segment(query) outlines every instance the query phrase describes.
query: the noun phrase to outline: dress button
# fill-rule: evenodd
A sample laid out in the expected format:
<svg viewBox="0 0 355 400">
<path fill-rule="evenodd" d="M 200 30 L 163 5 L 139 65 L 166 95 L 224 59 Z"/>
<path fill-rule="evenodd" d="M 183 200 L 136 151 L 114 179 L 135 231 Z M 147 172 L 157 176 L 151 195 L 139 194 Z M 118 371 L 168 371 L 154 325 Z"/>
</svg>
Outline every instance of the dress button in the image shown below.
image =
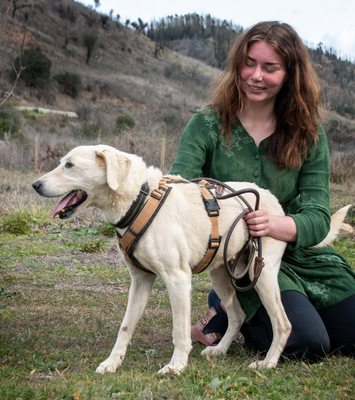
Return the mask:
<svg viewBox="0 0 355 400">
<path fill-rule="evenodd" d="M 253 173 L 254 177 L 258 177 L 259 176 L 259 172 L 258 171 L 254 171 Z"/>
<path fill-rule="evenodd" d="M 259 154 L 255 154 L 255 157 L 254 155 L 255 160 L 259 160 L 260 157 Z"/>
</svg>

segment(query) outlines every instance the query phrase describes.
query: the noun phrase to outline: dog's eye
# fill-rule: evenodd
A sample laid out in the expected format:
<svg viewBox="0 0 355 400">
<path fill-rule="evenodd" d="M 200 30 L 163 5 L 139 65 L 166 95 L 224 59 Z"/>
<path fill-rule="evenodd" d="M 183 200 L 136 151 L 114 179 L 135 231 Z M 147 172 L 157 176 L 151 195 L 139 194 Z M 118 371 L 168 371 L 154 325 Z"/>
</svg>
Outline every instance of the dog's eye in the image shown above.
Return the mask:
<svg viewBox="0 0 355 400">
<path fill-rule="evenodd" d="M 71 161 L 67 161 L 65 165 L 65 168 L 72 168 L 74 165 Z"/>
</svg>

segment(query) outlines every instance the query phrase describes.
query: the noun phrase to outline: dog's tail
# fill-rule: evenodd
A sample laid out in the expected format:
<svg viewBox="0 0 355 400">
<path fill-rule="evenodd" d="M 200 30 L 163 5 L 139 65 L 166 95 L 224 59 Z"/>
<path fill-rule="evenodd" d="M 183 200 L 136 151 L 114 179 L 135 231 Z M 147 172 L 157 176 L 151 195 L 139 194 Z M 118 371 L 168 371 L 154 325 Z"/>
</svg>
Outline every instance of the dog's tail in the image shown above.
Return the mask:
<svg viewBox="0 0 355 400">
<path fill-rule="evenodd" d="M 336 213 L 331 216 L 331 225 L 330 230 L 328 234 L 324 240 L 315 246 L 312 247 L 316 248 L 323 247 L 333 242 L 337 238 L 339 234 L 347 234 L 352 233 L 353 229 L 351 225 L 343 223 L 344 220 L 348 211 L 352 204 L 348 204 L 350 205 L 345 206 L 337 211 Z"/>
</svg>

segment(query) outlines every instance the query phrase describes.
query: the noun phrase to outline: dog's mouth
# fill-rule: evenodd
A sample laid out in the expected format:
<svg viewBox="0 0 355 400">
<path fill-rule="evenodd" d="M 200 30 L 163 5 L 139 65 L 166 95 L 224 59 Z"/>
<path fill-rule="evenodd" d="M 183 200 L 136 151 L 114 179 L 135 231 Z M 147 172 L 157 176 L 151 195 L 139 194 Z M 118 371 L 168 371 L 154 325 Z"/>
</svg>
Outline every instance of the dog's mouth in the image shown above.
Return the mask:
<svg viewBox="0 0 355 400">
<path fill-rule="evenodd" d="M 75 211 L 78 206 L 85 202 L 88 196 L 84 190 L 74 190 L 64 197 L 56 207 L 50 214 L 50 217 L 53 218 L 58 214 L 60 219 L 65 219 L 70 217 Z"/>
</svg>

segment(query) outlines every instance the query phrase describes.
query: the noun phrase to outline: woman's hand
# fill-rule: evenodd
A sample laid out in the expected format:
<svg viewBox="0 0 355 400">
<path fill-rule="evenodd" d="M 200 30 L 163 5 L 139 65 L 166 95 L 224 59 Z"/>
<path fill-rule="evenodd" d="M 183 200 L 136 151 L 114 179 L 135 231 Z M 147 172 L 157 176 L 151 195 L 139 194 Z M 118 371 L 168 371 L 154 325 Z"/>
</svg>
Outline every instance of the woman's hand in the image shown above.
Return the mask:
<svg viewBox="0 0 355 400">
<path fill-rule="evenodd" d="M 288 242 L 295 242 L 297 239 L 297 228 L 295 223 L 292 217 L 282 216 L 270 215 L 267 210 L 260 209 L 246 214 L 243 218 L 247 224 L 250 234 L 255 237 L 269 236 L 274 238 L 280 240 Z"/>
<path fill-rule="evenodd" d="M 259 210 L 261 209 L 248 213 L 243 218 L 246 222 L 248 226 L 249 232 L 253 237 L 267 236 L 269 235 L 270 225 L 270 216 L 266 210 Z"/>
</svg>

